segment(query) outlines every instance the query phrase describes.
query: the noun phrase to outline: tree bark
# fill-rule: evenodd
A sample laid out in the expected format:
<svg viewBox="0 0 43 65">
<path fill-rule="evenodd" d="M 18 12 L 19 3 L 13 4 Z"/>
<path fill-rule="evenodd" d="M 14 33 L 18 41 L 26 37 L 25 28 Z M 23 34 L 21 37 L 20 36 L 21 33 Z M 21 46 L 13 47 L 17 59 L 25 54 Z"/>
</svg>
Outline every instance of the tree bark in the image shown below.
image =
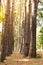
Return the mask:
<svg viewBox="0 0 43 65">
<path fill-rule="evenodd" d="M 28 56 L 29 52 L 30 40 L 30 0 L 29 1 L 29 11 L 27 15 L 26 7 L 25 8 L 25 22 L 24 35 L 24 49 L 23 50 L 24 56 Z M 24 5 L 26 6 L 26 4 Z M 25 3 L 26 3 L 26 2 L 25 1 Z"/>
<path fill-rule="evenodd" d="M 36 57 L 36 18 L 37 14 L 38 2 L 37 0 L 32 1 L 34 2 L 34 11 L 32 12 L 34 12 L 32 16 L 32 23 L 31 34 L 31 38 L 30 49 L 29 56 L 32 57 Z"/>
<path fill-rule="evenodd" d="M 3 61 L 8 54 L 9 56 L 12 52 L 12 48 L 14 47 L 12 47 L 14 43 L 14 42 L 13 29 L 13 21 L 14 20 L 10 21 L 10 0 L 7 0 L 6 6 L 7 8 L 6 9 L 5 16 L 5 20 L 4 24 L 5 22 L 4 27 L 4 33 L 2 30 L 3 33 L 2 40 L 1 44 L 2 42 L 2 48 L 1 57 L 1 61 Z"/>
</svg>

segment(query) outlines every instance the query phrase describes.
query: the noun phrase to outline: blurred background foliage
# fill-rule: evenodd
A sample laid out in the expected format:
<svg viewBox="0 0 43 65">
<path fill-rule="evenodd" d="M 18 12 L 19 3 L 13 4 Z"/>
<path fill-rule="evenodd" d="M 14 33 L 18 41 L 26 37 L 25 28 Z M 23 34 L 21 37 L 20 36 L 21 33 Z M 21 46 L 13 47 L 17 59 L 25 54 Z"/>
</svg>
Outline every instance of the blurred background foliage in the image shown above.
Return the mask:
<svg viewBox="0 0 43 65">
<path fill-rule="evenodd" d="M 36 31 L 37 29 L 36 36 L 36 49 L 38 50 L 42 49 L 43 51 L 43 2 L 40 2 L 38 6 L 37 17 L 37 26 Z M 20 6 L 20 1 L 19 0 L 15 0 L 15 5 L 16 7 L 14 9 L 14 19 L 15 17 L 14 22 L 14 37 L 15 35 L 14 41 L 15 45 L 14 45 L 16 49 L 18 41 L 19 29 L 20 16 L 20 9 L 21 9 L 22 14 L 21 16 L 23 20 L 23 10 L 24 10 L 23 8 L 22 10 Z M 5 17 L 4 13 L 4 9 L 1 5 L 0 7 L 0 23 L 4 21 L 4 17 Z M 25 3 L 23 2 L 21 6 L 23 7 Z M 1 38 L 1 34 L 2 34 L 0 30 L 0 36 Z M 23 1 L 25 0 L 21 0 Z M 42 0 L 42 1 L 43 1 L 43 0 Z"/>
</svg>

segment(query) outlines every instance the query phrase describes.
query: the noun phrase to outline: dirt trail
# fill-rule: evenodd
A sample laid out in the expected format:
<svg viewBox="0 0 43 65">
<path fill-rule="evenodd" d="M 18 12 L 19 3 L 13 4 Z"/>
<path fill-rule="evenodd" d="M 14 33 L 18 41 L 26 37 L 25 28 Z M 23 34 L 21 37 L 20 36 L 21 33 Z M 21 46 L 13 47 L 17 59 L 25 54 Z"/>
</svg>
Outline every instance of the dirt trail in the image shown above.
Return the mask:
<svg viewBox="0 0 43 65">
<path fill-rule="evenodd" d="M 35 58 L 23 57 L 21 54 L 17 53 L 14 52 L 11 56 L 5 58 L 7 59 L 2 63 L 1 61 L 0 64 L 1 65 L 43 65 L 43 52 L 37 52 L 39 53 L 37 54 L 42 56 L 42 59 L 39 55 L 39 58 L 33 59 Z"/>
</svg>

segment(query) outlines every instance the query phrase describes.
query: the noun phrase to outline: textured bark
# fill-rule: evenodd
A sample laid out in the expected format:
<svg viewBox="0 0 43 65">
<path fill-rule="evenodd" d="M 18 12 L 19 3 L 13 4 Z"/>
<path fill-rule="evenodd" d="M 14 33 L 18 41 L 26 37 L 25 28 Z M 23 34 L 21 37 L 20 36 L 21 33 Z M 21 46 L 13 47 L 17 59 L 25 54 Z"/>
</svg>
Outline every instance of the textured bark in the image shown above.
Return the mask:
<svg viewBox="0 0 43 65">
<path fill-rule="evenodd" d="M 11 16 L 10 20 L 9 29 L 9 45 L 8 45 L 10 49 L 8 49 L 8 53 L 9 51 L 8 56 L 10 52 L 11 55 L 14 50 L 14 29 L 13 25 L 14 19 L 14 12 L 13 14 L 14 8 L 14 0 L 12 0 L 12 10 L 10 14 L 10 18 Z"/>
<path fill-rule="evenodd" d="M 6 6 L 7 8 L 6 9 L 5 16 L 5 20 L 4 24 L 5 22 L 4 27 L 4 31 L 1 32 L 3 32 L 2 39 L 2 43 L 1 41 L 2 45 L 2 49 L 1 56 L 1 61 L 3 61 L 8 54 L 9 56 L 12 52 L 12 47 L 14 43 L 13 30 L 13 21 L 14 20 L 10 21 L 10 0 L 7 0 Z"/>
<path fill-rule="evenodd" d="M 21 41 L 22 37 L 21 34 L 22 30 L 21 21 L 21 5 L 22 1 L 20 0 L 20 4 L 19 7 L 20 5 L 19 13 L 20 11 L 19 15 L 20 13 L 19 18 L 20 16 L 19 21 L 19 29 L 18 40 L 17 49 L 19 53 L 21 53 L 21 49 L 22 39 Z"/>
<path fill-rule="evenodd" d="M 30 40 L 30 0 L 29 3 L 29 11 L 27 16 L 26 10 L 26 6 L 25 9 L 25 22 L 24 35 L 24 49 L 23 50 L 24 56 L 28 56 L 29 52 Z"/>
<path fill-rule="evenodd" d="M 5 15 L 5 21 L 4 32 L 2 38 L 2 43 L 1 41 L 2 45 L 2 49 L 1 58 L 2 62 L 5 58 L 8 52 L 8 30 L 9 24 L 8 24 L 10 21 L 10 0 L 9 1 L 7 0 L 6 8 L 7 6 L 6 10 Z M 3 31 L 2 30 L 2 32 L 3 32 Z"/>
<path fill-rule="evenodd" d="M 38 1 L 36 0 L 34 0 L 34 9 L 33 13 L 34 11 L 32 18 L 32 26 L 31 31 L 32 29 L 31 34 L 31 38 L 30 49 L 29 56 L 32 57 L 36 57 L 36 19 L 37 13 Z"/>
<path fill-rule="evenodd" d="M 12 23 L 11 27 L 12 25 L 11 29 L 12 27 L 12 32 L 13 38 L 12 36 L 13 40 L 12 49 L 13 52 L 14 50 L 14 25 L 13 27 L 14 19 L 14 0 L 12 0 L 12 16 L 11 14 L 12 18 L 11 16 L 12 20 L 11 23 L 12 21 L 11 25 Z"/>
<path fill-rule="evenodd" d="M 22 53 L 23 41 L 23 33 L 22 22 L 24 18 L 23 16 L 24 16 L 23 12 L 24 10 L 24 6 L 23 5 L 24 1 L 20 0 L 20 16 L 19 27 L 19 37 L 18 48 L 20 53 Z"/>
</svg>

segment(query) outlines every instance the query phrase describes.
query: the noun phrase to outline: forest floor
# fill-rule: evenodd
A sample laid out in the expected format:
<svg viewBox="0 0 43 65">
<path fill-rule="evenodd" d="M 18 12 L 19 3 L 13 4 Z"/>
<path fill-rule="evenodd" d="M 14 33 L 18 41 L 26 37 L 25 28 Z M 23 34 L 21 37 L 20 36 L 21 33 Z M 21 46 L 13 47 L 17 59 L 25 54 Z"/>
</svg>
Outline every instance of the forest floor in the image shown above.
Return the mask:
<svg viewBox="0 0 43 65">
<path fill-rule="evenodd" d="M 29 58 L 29 55 L 28 57 L 24 57 L 20 54 L 15 52 L 10 56 L 5 58 L 7 59 L 3 62 L 4 63 L 0 62 L 0 65 L 43 65 L 43 52 L 37 52 L 37 58 Z"/>
</svg>

